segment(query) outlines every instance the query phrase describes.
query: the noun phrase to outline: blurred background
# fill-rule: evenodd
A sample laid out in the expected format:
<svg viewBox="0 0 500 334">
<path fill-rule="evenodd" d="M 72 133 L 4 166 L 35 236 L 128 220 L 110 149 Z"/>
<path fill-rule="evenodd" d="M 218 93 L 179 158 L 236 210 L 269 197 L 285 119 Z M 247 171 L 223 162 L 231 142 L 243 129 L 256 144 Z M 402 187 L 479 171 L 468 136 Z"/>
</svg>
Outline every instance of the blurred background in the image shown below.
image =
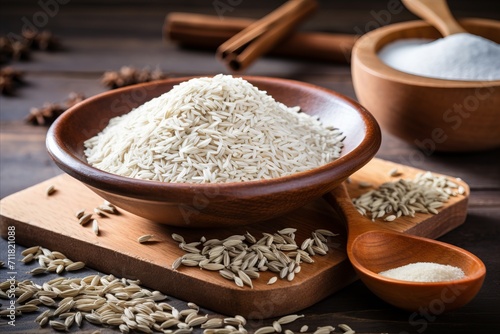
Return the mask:
<svg viewBox="0 0 500 334">
<path fill-rule="evenodd" d="M 24 84 L 18 88 L 13 96 L 0 95 L 0 124 L 2 128 L 2 144 L 0 148 L 1 183 L 0 188 L 0 198 L 60 173 L 45 153 L 43 141 L 46 127 L 36 128 L 26 125 L 24 120 L 32 107 L 41 107 L 44 103 L 64 101 L 70 92 L 78 92 L 88 97 L 108 90 L 100 81 L 105 71 L 118 71 L 123 65 L 138 68 L 160 69 L 169 76 L 212 75 L 218 73 L 230 73 L 215 57 L 214 51 L 184 50 L 164 38 L 163 29 L 166 16 L 172 12 L 202 13 L 223 19 L 231 17 L 261 18 L 285 2 L 276 0 L 147 0 L 1 0 L 0 5 L 0 36 L 20 36 L 22 30 L 33 26 L 40 31 L 48 30 L 59 40 L 60 48 L 54 51 L 31 51 L 29 59 L 9 61 L 0 64 L 2 68 L 9 66 L 23 72 Z M 417 19 L 397 0 L 341 0 L 335 1 L 319 0 L 319 9 L 300 26 L 299 30 L 361 35 L 369 31 L 388 24 Z M 349 63 L 341 63 L 266 57 L 254 63 L 244 74 L 282 77 L 303 81 L 329 88 L 352 98 L 356 98 L 352 84 Z M 449 5 L 456 18 L 473 17 L 500 19 L 500 0 L 449 0 Z M 15 168 L 19 164 L 31 166 L 31 170 Z M 32 144 L 25 146 L 24 139 Z"/>
<path fill-rule="evenodd" d="M 19 30 L 22 24 L 20 18 L 25 15 L 29 16 L 39 9 L 42 2 L 48 4 L 56 1 L 60 6 L 61 14 L 50 18 L 45 28 L 56 31 L 62 36 L 77 36 L 94 35 L 95 30 L 99 30 L 101 36 L 123 35 L 156 38 L 161 36 L 161 28 L 165 15 L 172 10 L 203 13 L 211 15 L 236 16 L 257 18 L 282 4 L 280 0 L 171 0 L 167 1 L 157 0 L 106 0 L 102 1 L 94 0 L 1 0 L 1 34 Z M 382 13 L 399 0 L 318 0 L 320 7 L 313 20 L 308 20 L 302 27 L 306 30 L 319 30 L 333 32 L 359 33 L 359 30 L 366 32 L 365 25 L 374 20 L 383 26 L 388 18 Z M 500 0 L 449 0 L 448 3 L 454 15 L 459 18 L 468 17 L 478 17 L 498 19 L 500 15 Z M 390 24 L 417 18 L 402 7 L 400 12 L 390 18 Z M 375 26 L 369 25 L 369 31 Z"/>
</svg>

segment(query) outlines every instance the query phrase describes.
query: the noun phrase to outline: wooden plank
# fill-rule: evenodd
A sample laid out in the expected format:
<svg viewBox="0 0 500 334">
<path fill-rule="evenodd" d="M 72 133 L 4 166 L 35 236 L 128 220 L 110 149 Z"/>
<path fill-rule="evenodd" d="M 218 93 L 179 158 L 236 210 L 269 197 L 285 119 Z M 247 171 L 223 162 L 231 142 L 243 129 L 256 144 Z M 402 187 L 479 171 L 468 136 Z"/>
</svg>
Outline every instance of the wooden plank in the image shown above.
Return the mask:
<svg viewBox="0 0 500 334">
<path fill-rule="evenodd" d="M 45 146 L 45 136 L 47 129 L 44 127 L 35 127 L 17 123 L 13 125 L 10 123 L 1 122 L 0 141 L 0 197 L 4 197 L 8 195 L 26 188 L 42 181 L 60 174 L 61 172 L 52 161 L 48 155 Z"/>
<path fill-rule="evenodd" d="M 43 74 L 28 72 L 25 76 L 26 85 L 19 87 L 16 91 L 16 96 L 0 96 L 0 102 L 1 108 L 0 121 L 6 121 L 23 120 L 29 113 L 31 108 L 36 107 L 42 107 L 46 102 L 55 103 L 63 103 L 71 92 L 81 93 L 88 97 L 108 90 L 100 82 L 101 73 L 95 73 L 74 75 L 68 74 L 64 75 L 60 75 L 52 73 L 47 74 Z M 20 130 L 25 132 L 19 128 L 15 133 Z M 12 126 L 17 126 L 13 123 Z M 26 130 L 32 127 L 27 127 Z"/>
<path fill-rule="evenodd" d="M 73 214 L 83 207 L 88 211 L 101 204 L 102 200 L 82 184 L 66 175 L 61 175 L 8 197 L 2 200 L 1 229 L 4 234 L 8 225 L 16 226 L 16 240 L 22 244 L 39 244 L 51 249 L 58 249 L 68 256 L 85 262 L 91 267 L 123 277 L 138 278 L 147 286 L 226 314 L 240 314 L 255 318 L 266 318 L 293 312 L 306 308 L 352 282 L 355 276 L 345 254 L 345 235 L 343 224 L 331 207 L 321 199 L 287 215 L 264 223 L 227 229 L 213 229 L 189 230 L 156 224 L 123 211 L 119 214 L 100 218 L 100 236 L 95 236 L 91 229 L 80 226 Z M 299 244 L 316 229 L 325 228 L 341 235 L 328 241 L 330 251 L 326 256 L 314 256 L 315 264 L 302 264 L 302 270 L 292 282 L 281 280 L 271 286 L 266 284 L 269 278 L 276 275 L 265 271 L 254 283 L 254 288 L 242 288 L 212 272 L 191 267 L 172 270 L 172 262 L 184 253 L 171 238 L 171 233 L 178 233 L 184 236 L 187 242 L 199 241 L 201 237 L 222 239 L 234 234 L 243 234 L 248 231 L 259 239 L 262 232 L 273 233 L 285 227 L 297 228 L 297 240 Z M 402 217 L 396 221 L 383 224 L 394 230 L 429 237 L 436 238 L 462 224 L 466 216 L 467 195 L 451 198 L 439 215 L 419 214 L 414 217 Z M 392 179 L 387 173 L 396 166 L 401 170 L 405 178 L 412 178 L 419 170 L 376 159 L 352 176 L 352 182 L 348 185 L 351 196 L 356 196 L 367 190 L 359 188 L 358 183 L 362 181 L 370 182 L 375 186 Z M 139 244 L 136 239 L 143 234 L 153 234 L 157 242 L 149 244 Z M 44 191 L 52 183 L 58 191 L 49 198 Z"/>
<path fill-rule="evenodd" d="M 152 69 L 159 67 L 164 71 L 175 76 L 194 75 L 203 75 L 221 73 L 229 73 L 222 63 L 215 58 L 215 53 L 211 51 L 204 51 L 183 49 L 172 43 L 163 41 L 161 35 L 152 38 L 126 37 L 120 38 L 120 43 L 115 43 L 113 37 L 77 37 L 62 41 L 68 50 L 57 52 L 33 52 L 31 61 L 15 63 L 15 67 L 26 72 L 87 73 L 96 73 L 100 76 L 104 71 L 117 70 L 122 66 L 132 66 L 140 68 L 148 67 Z M 265 57 L 260 59 L 244 73 L 248 75 L 275 76 L 279 77 L 309 73 L 324 74 L 343 73 L 348 77 L 350 68 L 343 66 L 341 67 L 331 63 L 321 62 L 308 62 L 290 59 Z"/>
</svg>

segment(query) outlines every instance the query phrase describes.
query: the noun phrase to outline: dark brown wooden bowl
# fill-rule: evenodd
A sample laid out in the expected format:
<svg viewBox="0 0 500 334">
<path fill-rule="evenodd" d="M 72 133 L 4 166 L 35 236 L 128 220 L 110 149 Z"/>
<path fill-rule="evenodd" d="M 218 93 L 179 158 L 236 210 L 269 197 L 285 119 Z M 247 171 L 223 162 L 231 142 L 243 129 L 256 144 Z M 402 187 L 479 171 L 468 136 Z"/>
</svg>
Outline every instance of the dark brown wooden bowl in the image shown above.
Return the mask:
<svg viewBox="0 0 500 334">
<path fill-rule="evenodd" d="M 301 106 L 303 112 L 318 116 L 325 125 L 333 125 L 342 130 L 346 137 L 341 157 L 335 161 L 312 170 L 274 179 L 218 184 L 169 183 L 136 179 L 115 175 L 90 166 L 86 161 L 83 142 L 104 129 L 110 118 L 124 114 L 147 101 L 168 91 L 175 85 L 190 78 L 179 78 L 127 87 L 104 93 L 88 99 L 71 108 L 58 118 L 48 131 L 46 144 L 50 155 L 62 170 L 85 184 L 103 198 L 123 209 L 137 215 L 160 223 L 188 227 L 200 227 L 242 225 L 267 220 L 298 208 L 332 190 L 349 176 L 368 162 L 375 154 L 380 146 L 381 136 L 378 124 L 369 112 L 352 100 L 332 91 L 306 83 L 282 79 L 259 77 L 243 77 L 287 106 Z"/>
<path fill-rule="evenodd" d="M 418 147 L 428 155 L 438 151 L 477 151 L 500 147 L 500 80 L 490 81 L 467 81 L 435 79 L 401 72 L 383 63 L 377 54 L 384 46 L 397 40 L 412 38 L 427 38 L 436 39 L 442 37 L 436 29 L 422 21 L 410 21 L 386 26 L 368 33 L 360 38 L 354 46 L 352 60 L 352 72 L 354 88 L 360 103 L 373 113 L 383 129 Z M 459 22 L 470 33 L 482 36 L 500 44 L 500 22 L 486 19 L 467 19 Z"/>
</svg>

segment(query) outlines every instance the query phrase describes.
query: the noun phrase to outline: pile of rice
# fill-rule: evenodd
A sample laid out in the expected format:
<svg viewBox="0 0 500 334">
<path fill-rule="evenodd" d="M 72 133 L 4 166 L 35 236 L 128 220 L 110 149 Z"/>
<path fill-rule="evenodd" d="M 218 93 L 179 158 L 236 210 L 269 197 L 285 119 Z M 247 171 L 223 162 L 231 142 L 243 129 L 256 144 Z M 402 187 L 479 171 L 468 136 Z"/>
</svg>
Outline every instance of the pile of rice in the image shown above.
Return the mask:
<svg viewBox="0 0 500 334">
<path fill-rule="evenodd" d="M 85 154 L 89 163 L 96 168 L 112 173 L 133 178 L 169 182 L 212 183 L 235 182 L 274 178 L 312 169 L 332 161 L 339 157 L 344 137 L 338 129 L 323 126 L 318 119 L 300 112 L 300 107 L 289 108 L 241 78 L 234 78 L 228 75 L 218 75 L 212 78 L 197 78 L 181 83 L 168 92 L 143 104 L 124 115 L 113 118 L 102 132 L 85 142 Z"/>
</svg>

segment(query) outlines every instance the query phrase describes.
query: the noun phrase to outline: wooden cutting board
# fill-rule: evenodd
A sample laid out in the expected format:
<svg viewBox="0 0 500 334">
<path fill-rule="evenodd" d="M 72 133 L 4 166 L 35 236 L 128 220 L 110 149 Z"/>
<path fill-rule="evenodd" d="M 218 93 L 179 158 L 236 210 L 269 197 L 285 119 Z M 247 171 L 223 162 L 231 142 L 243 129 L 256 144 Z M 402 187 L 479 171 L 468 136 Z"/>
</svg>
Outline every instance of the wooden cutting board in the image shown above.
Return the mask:
<svg viewBox="0 0 500 334">
<path fill-rule="evenodd" d="M 73 260 L 83 261 L 90 267 L 120 277 L 140 279 L 144 285 L 187 301 L 191 301 L 220 313 L 231 315 L 239 314 L 255 318 L 266 318 L 294 312 L 306 308 L 354 281 L 356 277 L 345 254 L 346 233 L 342 221 L 334 210 L 322 198 L 285 216 L 263 223 L 233 228 L 196 230 L 175 228 L 148 221 L 121 210 L 119 214 L 98 218 L 101 232 L 97 237 L 90 226 L 80 226 L 75 216 L 76 210 L 85 209 L 88 213 L 103 203 L 102 199 L 82 184 L 67 175 L 61 175 L 0 200 L 1 209 L 0 226 L 2 235 L 6 237 L 7 227 L 14 225 L 16 229 L 16 242 L 26 246 L 40 245 L 49 249 L 61 251 Z M 341 235 L 329 239 L 330 252 L 324 256 L 315 255 L 313 264 L 304 263 L 293 281 L 279 280 L 274 284 L 268 285 L 268 279 L 277 274 L 263 271 L 259 279 L 254 280 L 254 288 L 236 286 L 233 282 L 222 278 L 218 273 L 191 267 L 181 267 L 177 272 L 171 269 L 172 262 L 185 253 L 171 237 L 174 232 L 183 236 L 187 242 L 198 241 L 201 237 L 222 239 L 234 234 L 243 234 L 247 231 L 259 239 L 263 232 L 273 233 L 285 227 L 297 227 L 296 239 L 299 244 L 316 229 L 325 228 Z M 437 215 L 417 214 L 414 218 L 404 217 L 384 224 L 397 231 L 433 238 L 437 238 L 463 223 L 466 216 L 469 188 L 464 182 L 457 180 L 467 190 L 464 196 L 453 197 Z M 377 159 L 375 159 L 350 178 L 351 182 L 347 184 L 351 197 L 356 197 L 369 189 L 359 187 L 359 182 L 368 182 L 376 186 L 382 183 L 399 178 L 413 178 L 420 170 Z M 136 238 L 146 234 L 154 234 L 156 242 L 139 244 Z M 396 167 L 403 174 L 397 178 L 389 176 L 389 171 Z M 54 185 L 57 190 L 52 196 L 46 196 L 48 185 Z"/>
</svg>

